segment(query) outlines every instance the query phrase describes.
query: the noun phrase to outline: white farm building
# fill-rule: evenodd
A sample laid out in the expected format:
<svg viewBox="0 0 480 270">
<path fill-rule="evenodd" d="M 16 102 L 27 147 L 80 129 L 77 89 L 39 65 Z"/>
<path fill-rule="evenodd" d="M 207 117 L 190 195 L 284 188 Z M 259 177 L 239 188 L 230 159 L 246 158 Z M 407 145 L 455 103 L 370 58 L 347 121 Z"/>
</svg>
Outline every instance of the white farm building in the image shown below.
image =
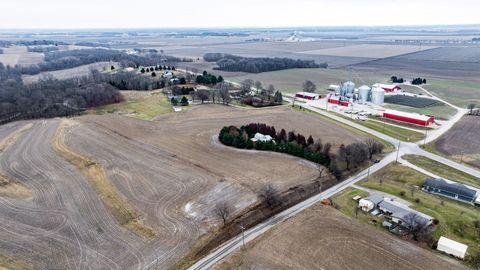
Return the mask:
<svg viewBox="0 0 480 270">
<path fill-rule="evenodd" d="M 467 245 L 460 243 L 442 236 L 438 241 L 437 250 L 443 252 L 461 259 L 464 259 L 466 255 L 468 247 Z"/>
<path fill-rule="evenodd" d="M 264 142 L 272 141 L 274 139 L 269 135 L 264 135 L 260 133 L 257 133 L 253 136 L 255 137 L 250 140 L 254 142 L 255 142 L 259 141 Z"/>
</svg>

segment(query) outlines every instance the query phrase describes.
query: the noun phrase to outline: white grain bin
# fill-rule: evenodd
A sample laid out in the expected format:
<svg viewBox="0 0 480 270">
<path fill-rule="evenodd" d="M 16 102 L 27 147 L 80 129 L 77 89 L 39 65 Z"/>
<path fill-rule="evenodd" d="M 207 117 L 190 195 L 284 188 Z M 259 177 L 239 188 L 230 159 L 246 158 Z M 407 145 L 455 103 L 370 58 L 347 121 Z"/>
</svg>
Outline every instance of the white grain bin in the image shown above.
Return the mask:
<svg viewBox="0 0 480 270">
<path fill-rule="evenodd" d="M 374 204 L 373 202 L 367 199 L 360 199 L 359 202 L 359 208 L 364 211 L 367 212 L 368 212 L 373 209 L 375 205 Z"/>
<path fill-rule="evenodd" d="M 344 95 L 349 94 L 353 94 L 355 89 L 355 84 L 353 82 L 349 81 L 344 83 L 342 88 Z"/>
<path fill-rule="evenodd" d="M 386 91 L 381 88 L 373 88 L 371 91 L 371 99 L 372 103 L 378 105 L 382 105 L 384 104 L 385 92 Z"/>
<path fill-rule="evenodd" d="M 437 250 L 443 252 L 461 259 L 464 259 L 466 255 L 468 247 L 467 245 L 460 243 L 442 236 L 438 241 Z"/>
<path fill-rule="evenodd" d="M 369 99 L 371 88 L 365 85 L 364 85 L 359 88 L 359 99 L 361 103 L 364 103 L 368 101 Z"/>
</svg>

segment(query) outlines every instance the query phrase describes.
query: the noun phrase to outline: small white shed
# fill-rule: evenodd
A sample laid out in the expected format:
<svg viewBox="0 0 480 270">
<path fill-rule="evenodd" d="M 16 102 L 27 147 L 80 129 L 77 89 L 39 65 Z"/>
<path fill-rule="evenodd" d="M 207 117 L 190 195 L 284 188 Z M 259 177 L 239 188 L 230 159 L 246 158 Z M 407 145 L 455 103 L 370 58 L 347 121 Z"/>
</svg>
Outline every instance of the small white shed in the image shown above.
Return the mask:
<svg viewBox="0 0 480 270">
<path fill-rule="evenodd" d="M 374 208 L 375 206 L 375 204 L 371 201 L 367 199 L 360 199 L 359 202 L 359 208 L 364 211 L 367 212 L 368 212 Z"/>
<path fill-rule="evenodd" d="M 259 141 L 264 142 L 271 141 L 273 138 L 269 135 L 264 135 L 260 133 L 256 133 L 254 136 L 254 139 L 256 139 L 251 141 Z"/>
<path fill-rule="evenodd" d="M 437 250 L 441 251 L 450 255 L 452 255 L 461 259 L 464 259 L 466 255 L 468 247 L 467 245 L 460 243 L 442 236 L 439 240 L 438 243 Z"/>
</svg>

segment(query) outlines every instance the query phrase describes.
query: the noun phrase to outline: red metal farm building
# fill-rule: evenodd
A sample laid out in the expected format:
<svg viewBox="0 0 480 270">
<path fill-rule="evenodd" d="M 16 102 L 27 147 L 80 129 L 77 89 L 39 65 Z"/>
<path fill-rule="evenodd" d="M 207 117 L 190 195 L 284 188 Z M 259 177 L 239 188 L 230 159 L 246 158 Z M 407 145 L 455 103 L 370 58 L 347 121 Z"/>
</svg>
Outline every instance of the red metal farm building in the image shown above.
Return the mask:
<svg viewBox="0 0 480 270">
<path fill-rule="evenodd" d="M 434 117 L 430 116 L 422 115 L 414 113 L 410 113 L 392 110 L 387 110 L 383 113 L 383 117 L 388 119 L 397 120 L 395 121 L 405 122 L 418 125 L 427 126 L 434 123 Z"/>
</svg>

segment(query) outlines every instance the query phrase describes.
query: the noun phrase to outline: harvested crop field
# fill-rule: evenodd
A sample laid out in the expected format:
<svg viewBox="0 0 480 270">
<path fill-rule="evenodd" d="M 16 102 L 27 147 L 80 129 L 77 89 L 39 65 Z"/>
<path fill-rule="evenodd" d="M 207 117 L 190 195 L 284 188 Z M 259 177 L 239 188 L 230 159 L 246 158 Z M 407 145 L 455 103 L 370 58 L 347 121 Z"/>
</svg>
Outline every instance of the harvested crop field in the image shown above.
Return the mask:
<svg viewBox="0 0 480 270">
<path fill-rule="evenodd" d="M 105 70 L 110 70 L 112 65 L 118 68 L 118 63 L 102 62 L 98 62 L 90 64 L 80 66 L 73 68 L 47 72 L 43 72 L 39 74 L 33 75 L 25 75 L 22 77 L 25 84 L 37 82 L 40 78 L 51 76 L 56 79 L 61 80 L 68 79 L 81 76 L 86 76 L 90 74 L 91 70 L 96 70 L 100 71 Z"/>
<path fill-rule="evenodd" d="M 366 44 L 362 44 L 358 45 L 354 45 L 322 49 L 303 51 L 304 54 L 321 55 L 337 56 L 346 57 L 356 57 L 361 56 L 367 58 L 384 58 L 396 56 L 431 49 L 436 47 L 428 46 L 397 45 Z"/>
<path fill-rule="evenodd" d="M 421 108 L 435 106 L 441 102 L 437 100 L 428 98 L 423 98 L 410 96 L 402 95 L 388 95 L 386 96 L 385 97 L 385 102 L 388 103 L 400 105 L 413 107 L 417 108 Z"/>
<path fill-rule="evenodd" d="M 439 48 L 431 49 L 405 55 L 398 57 L 403 59 L 422 60 L 442 61 L 461 62 L 473 62 L 480 63 L 480 47 L 441 47 Z"/>
<path fill-rule="evenodd" d="M 29 123 L 33 123 L 0 154 L 0 168 L 4 174 L 28 188 L 32 194 L 30 198 L 14 198 L 0 195 L 0 254 L 43 269 L 139 269 L 152 265 L 165 269 L 186 254 L 193 245 L 220 222 L 211 214 L 215 203 L 230 200 L 235 213 L 244 209 L 256 200 L 255 191 L 265 183 L 270 183 L 282 190 L 304 183 L 309 183 L 318 177 L 317 165 L 301 159 L 276 153 L 239 150 L 221 145 L 214 140 L 221 127 L 232 124 L 239 125 L 251 122 L 264 122 L 318 137 L 335 145 L 363 139 L 359 135 L 322 119 L 284 107 L 269 109 L 247 110 L 218 105 L 195 106 L 182 114 L 171 113 L 160 116 L 153 121 L 145 121 L 118 115 L 86 115 L 69 120 L 61 132 L 62 136 L 55 135 L 64 119 L 55 119 L 13 123 L 0 127 L 0 134 L 8 136 Z M 115 213 L 116 204 L 120 210 L 126 207 L 133 209 L 135 222 L 134 227 L 128 222 L 122 222 L 122 212 Z M 139 232 L 137 221 L 152 229 L 154 235 Z M 70 158 L 66 151 L 85 161 L 79 163 L 77 158 Z M 89 170 L 100 173 L 86 173 L 82 166 Z M 59 151 L 53 144 L 59 144 L 63 150 Z"/>
<path fill-rule="evenodd" d="M 439 151 L 452 156 L 457 160 L 461 159 L 465 162 L 480 168 L 480 145 L 478 141 L 478 137 L 480 133 L 480 117 L 476 116 L 464 116 L 458 123 L 435 142 L 435 146 Z"/>
<path fill-rule="evenodd" d="M 43 62 L 44 56 L 42 53 L 28 52 L 27 47 L 23 46 L 14 46 L 7 48 L 1 48 L 5 52 L 2 54 L 0 54 L 0 63 L 3 63 L 5 65 L 15 66 L 16 65 L 28 65 L 35 64 Z"/>
<path fill-rule="evenodd" d="M 448 260 L 400 239 L 386 232 L 382 232 L 372 226 L 347 217 L 332 208 L 318 205 L 309 209 L 288 220 L 247 245 L 246 251 L 239 251 L 215 267 L 215 269 L 343 269 L 457 269 L 468 269 L 453 260 Z"/>
</svg>

